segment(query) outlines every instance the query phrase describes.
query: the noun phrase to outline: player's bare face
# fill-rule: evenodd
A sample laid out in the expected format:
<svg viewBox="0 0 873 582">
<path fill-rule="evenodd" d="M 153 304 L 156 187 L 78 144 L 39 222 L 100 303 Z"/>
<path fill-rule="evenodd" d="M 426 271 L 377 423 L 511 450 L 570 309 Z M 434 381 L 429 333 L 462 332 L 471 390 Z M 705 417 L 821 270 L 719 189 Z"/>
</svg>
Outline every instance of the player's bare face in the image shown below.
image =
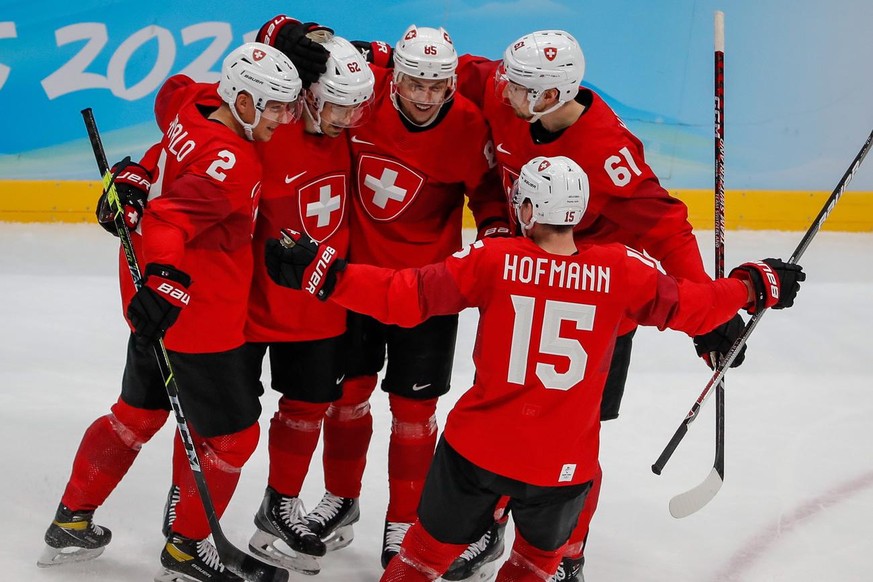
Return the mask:
<svg viewBox="0 0 873 582">
<path fill-rule="evenodd" d="M 453 88 L 451 79 L 428 80 L 412 78 L 406 75 L 401 75 L 396 84 L 398 100 L 398 105 L 406 116 L 415 123 L 423 124 L 432 119 L 439 109 L 450 98 Z"/>
</svg>

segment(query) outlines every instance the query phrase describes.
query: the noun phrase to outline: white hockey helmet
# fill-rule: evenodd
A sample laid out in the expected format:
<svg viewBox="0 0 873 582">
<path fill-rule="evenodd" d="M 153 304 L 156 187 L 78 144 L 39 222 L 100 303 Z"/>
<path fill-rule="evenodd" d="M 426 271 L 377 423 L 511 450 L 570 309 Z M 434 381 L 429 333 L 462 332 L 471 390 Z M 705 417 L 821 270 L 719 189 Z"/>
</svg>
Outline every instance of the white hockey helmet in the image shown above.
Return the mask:
<svg viewBox="0 0 873 582">
<path fill-rule="evenodd" d="M 230 52 L 223 62 L 221 78 L 218 85 L 218 93 L 222 100 L 229 104 L 232 114 L 243 127 L 248 139 L 252 139 L 251 131 L 258 124 L 268 101 L 274 101 L 293 105 L 294 109 L 290 109 L 292 121 L 299 118 L 299 96 L 303 85 L 296 69 L 288 57 L 274 47 L 261 43 L 252 42 L 244 44 Z M 235 107 L 236 98 L 240 92 L 245 92 L 253 98 L 256 110 L 254 123 L 248 124 L 242 121 Z"/>
<path fill-rule="evenodd" d="M 532 115 L 534 105 L 545 90 L 558 89 L 558 104 L 551 111 L 563 103 L 575 98 L 584 75 L 585 59 L 580 46 L 574 37 L 565 31 L 555 30 L 544 30 L 525 35 L 507 47 L 502 63 L 498 70 L 498 85 L 507 81 L 528 89 L 530 97 L 530 107 Z M 548 112 L 540 112 L 536 118 Z"/>
<path fill-rule="evenodd" d="M 547 157 L 539 156 L 526 163 L 522 168 L 512 190 L 512 200 L 519 223 L 526 231 L 535 223 L 554 225 L 575 225 L 580 222 L 587 208 L 589 199 L 589 184 L 587 175 L 577 163 L 571 159 L 563 156 Z M 521 206 L 525 200 L 530 200 L 533 208 L 533 216 L 530 222 L 526 224 L 521 220 Z"/>
<path fill-rule="evenodd" d="M 364 56 L 345 38 L 333 36 L 321 44 L 329 53 L 325 72 L 307 89 L 312 97 L 312 103 L 305 102 L 306 110 L 315 123 L 316 129 L 320 132 L 321 116 L 325 103 L 330 103 L 339 107 L 348 108 L 348 115 L 341 119 L 330 120 L 332 124 L 341 127 L 353 127 L 363 120 L 373 97 L 375 78 Z"/>
<path fill-rule="evenodd" d="M 394 50 L 394 71 L 422 79 L 454 79 L 458 62 L 457 54 L 451 38 L 446 30 L 441 28 L 418 27 L 412 24 L 397 43 Z"/>
</svg>

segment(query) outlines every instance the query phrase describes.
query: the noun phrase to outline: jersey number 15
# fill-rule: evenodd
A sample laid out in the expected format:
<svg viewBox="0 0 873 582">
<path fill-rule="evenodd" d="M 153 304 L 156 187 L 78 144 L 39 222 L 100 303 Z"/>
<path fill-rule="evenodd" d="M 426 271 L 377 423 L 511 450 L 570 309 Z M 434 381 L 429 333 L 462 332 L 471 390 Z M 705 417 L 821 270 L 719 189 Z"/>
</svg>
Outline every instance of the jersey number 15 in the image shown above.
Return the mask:
<svg viewBox="0 0 873 582">
<path fill-rule="evenodd" d="M 545 388 L 564 391 L 568 390 L 583 380 L 588 359 L 588 354 L 578 340 L 560 336 L 562 322 L 572 322 L 579 331 L 589 331 L 593 329 L 596 307 L 592 305 L 546 300 L 542 317 L 542 329 L 537 353 L 567 357 L 570 363 L 566 371 L 559 373 L 554 365 L 543 362 L 536 362 L 535 374 Z M 511 383 L 521 384 L 525 382 L 531 347 L 531 331 L 534 323 L 536 303 L 536 298 L 526 296 L 512 295 L 511 298 L 515 314 L 512 337 L 507 380 Z"/>
</svg>

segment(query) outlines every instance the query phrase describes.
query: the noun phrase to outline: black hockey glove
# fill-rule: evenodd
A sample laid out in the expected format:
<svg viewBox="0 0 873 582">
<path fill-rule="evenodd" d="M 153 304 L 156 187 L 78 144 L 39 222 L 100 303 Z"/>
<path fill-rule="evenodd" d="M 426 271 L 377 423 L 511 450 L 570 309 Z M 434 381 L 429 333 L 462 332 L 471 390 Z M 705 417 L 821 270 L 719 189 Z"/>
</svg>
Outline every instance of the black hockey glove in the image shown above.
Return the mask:
<svg viewBox="0 0 873 582">
<path fill-rule="evenodd" d="M 145 349 L 163 337 L 168 329 L 175 323 L 182 309 L 189 303 L 190 297 L 188 290 L 191 282 L 190 276 L 172 266 L 150 263 L 146 267 L 142 285 L 136 293 L 128 306 L 127 315 L 134 329 L 138 347 Z"/>
<path fill-rule="evenodd" d="M 749 314 L 755 314 L 767 308 L 780 309 L 792 307 L 800 287 L 800 283 L 807 278 L 800 265 L 787 263 L 779 259 L 768 258 L 761 261 L 745 263 L 735 268 L 730 272 L 729 276 L 741 279 L 749 283 L 753 289 L 754 299 L 745 308 Z"/>
<path fill-rule="evenodd" d="M 498 217 L 491 217 L 482 221 L 477 230 L 477 240 L 480 240 L 484 238 L 496 238 L 513 236 L 513 234 L 509 224 L 505 219 Z"/>
<path fill-rule="evenodd" d="M 743 332 L 745 324 L 741 316 L 737 313 L 732 319 L 705 334 L 695 336 L 693 340 L 697 353 L 712 370 L 718 363 L 711 360 L 711 352 L 717 352 L 719 356 L 725 356 L 733 345 L 736 340 Z M 747 344 L 744 344 L 731 364 L 731 369 L 740 366 L 744 360 Z"/>
<path fill-rule="evenodd" d="M 136 163 L 130 162 L 127 157 L 124 161 L 116 163 L 111 170 L 114 176 L 117 171 L 119 174 L 113 179 L 123 213 L 124 221 L 130 231 L 134 231 L 142 217 L 152 179 L 151 175 L 146 168 Z M 108 193 L 104 191 L 98 201 L 96 211 L 97 220 L 101 227 L 114 236 L 118 236 L 114 221 L 114 214 L 108 200 Z"/>
<path fill-rule="evenodd" d="M 292 62 L 297 70 L 304 87 L 308 87 L 319 79 L 320 75 L 325 72 L 329 53 L 316 39 L 321 38 L 326 39 L 333 35 L 334 31 L 330 28 L 311 22 L 303 23 L 284 15 L 280 15 L 263 25 L 259 31 L 255 40 L 275 47 L 285 54 Z"/>
<path fill-rule="evenodd" d="M 391 46 L 382 41 L 366 41 L 356 40 L 351 42 L 361 53 L 368 62 L 384 68 L 393 68 L 394 64 L 393 57 L 393 50 Z"/>
<path fill-rule="evenodd" d="M 320 245 L 305 234 L 284 228 L 281 232 L 282 240 L 270 239 L 266 240 L 265 257 L 266 267 L 270 277 L 279 285 L 308 292 L 321 300 L 326 300 L 336 287 L 337 274 L 346 268 L 346 260 L 339 258 L 336 249 L 327 245 Z"/>
</svg>

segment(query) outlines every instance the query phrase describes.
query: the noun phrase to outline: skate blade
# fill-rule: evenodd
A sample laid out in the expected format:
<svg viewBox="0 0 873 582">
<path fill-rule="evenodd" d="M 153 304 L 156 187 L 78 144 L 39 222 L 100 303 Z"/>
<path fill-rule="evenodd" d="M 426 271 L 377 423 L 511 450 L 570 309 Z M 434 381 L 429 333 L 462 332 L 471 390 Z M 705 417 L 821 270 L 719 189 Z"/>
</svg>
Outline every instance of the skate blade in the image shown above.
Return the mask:
<svg viewBox="0 0 873 582">
<path fill-rule="evenodd" d="M 314 575 L 320 573 L 320 563 L 316 557 L 294 551 L 283 541 L 279 538 L 258 530 L 249 541 L 249 549 L 256 555 L 277 566 L 308 575 Z"/>
<path fill-rule="evenodd" d="M 465 578 L 461 579 L 457 579 L 450 582 L 488 582 L 494 579 L 496 572 L 496 565 L 494 561 L 489 561 L 481 566 L 476 572 Z M 443 578 L 438 579 L 443 582 L 449 582 Z"/>
<path fill-rule="evenodd" d="M 43 551 L 37 562 L 37 567 L 51 567 L 69 563 L 86 561 L 94 559 L 101 555 L 105 549 L 105 547 L 93 549 L 79 548 L 81 547 L 54 548 L 47 545 Z"/>
<path fill-rule="evenodd" d="M 335 551 L 346 547 L 351 544 L 354 538 L 354 533 L 352 525 L 348 525 L 339 528 L 322 540 L 325 544 L 327 552 Z"/>
<path fill-rule="evenodd" d="M 154 582 L 196 582 L 196 580 L 180 573 L 172 571 L 166 568 L 163 568 L 158 571 L 154 578 Z"/>
</svg>

